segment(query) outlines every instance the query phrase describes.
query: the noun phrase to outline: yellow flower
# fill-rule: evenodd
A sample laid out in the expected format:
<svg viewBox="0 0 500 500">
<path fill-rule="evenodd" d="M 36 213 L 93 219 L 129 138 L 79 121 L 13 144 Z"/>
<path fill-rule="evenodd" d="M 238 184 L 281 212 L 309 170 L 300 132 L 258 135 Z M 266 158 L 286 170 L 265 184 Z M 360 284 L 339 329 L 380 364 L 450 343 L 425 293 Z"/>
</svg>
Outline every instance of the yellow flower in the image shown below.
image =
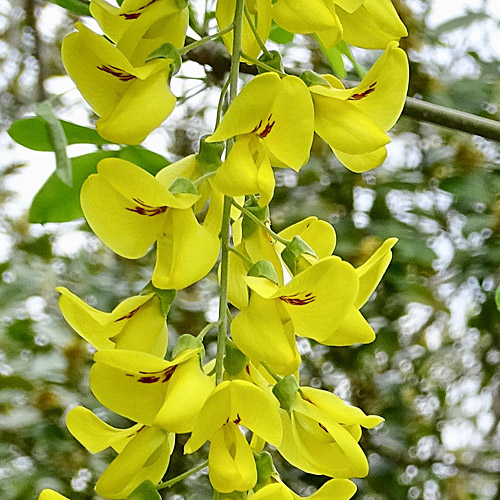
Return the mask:
<svg viewBox="0 0 500 500">
<path fill-rule="evenodd" d="M 64 287 L 55 288 L 61 295 L 59 299 L 59 307 L 65 319 L 76 332 L 97 349 L 126 349 L 146 352 L 159 357 L 164 357 L 167 347 L 168 337 L 165 317 L 161 310 L 160 302 L 156 294 L 152 293 L 131 297 L 122 302 L 110 313 L 106 313 L 93 308 Z"/>
<path fill-rule="evenodd" d="M 109 499 L 124 499 L 140 484 L 145 480 L 149 480 L 156 484 L 161 480 L 167 469 L 174 446 L 175 440 L 175 434 L 165 432 L 158 428 L 137 424 L 125 429 L 120 429 L 110 426 L 101 420 L 88 409 L 81 407 L 75 407 L 68 413 L 66 423 L 69 431 L 80 443 L 92 453 L 97 453 L 109 447 L 113 448 L 118 454 L 102 474 L 96 484 L 95 489 L 98 494 Z"/>
<path fill-rule="evenodd" d="M 116 7 L 103 0 L 90 0 L 90 13 L 97 21 L 108 38 L 116 44 L 118 49 L 128 58 L 133 65 L 143 65 L 150 54 L 164 43 L 171 43 L 177 48 L 183 47 L 189 18 L 188 6 L 180 7 L 178 0 L 124 0 L 120 7 Z"/>
<path fill-rule="evenodd" d="M 329 392 L 308 387 L 301 387 L 294 407 L 290 412 L 280 409 L 283 427 L 283 439 L 278 451 L 288 462 L 306 472 L 314 474 L 321 474 L 337 478 L 364 477 L 368 472 L 368 463 L 365 455 L 358 443 L 361 436 L 361 427 L 372 428 L 382 422 L 383 418 L 373 415 L 367 416 L 358 408 L 347 405 L 340 398 Z"/>
<path fill-rule="evenodd" d="M 246 5 L 261 40 L 265 43 L 269 35 L 271 27 L 271 0 L 247 0 Z M 216 18 L 220 31 L 226 28 L 233 22 L 236 4 L 236 0 L 218 0 L 216 10 Z M 259 55 L 261 49 L 255 37 L 245 16 L 243 19 L 242 44 L 242 49 L 244 53 L 250 57 L 255 58 Z M 232 31 L 223 36 L 223 41 L 228 51 L 232 53 L 233 35 Z M 246 58 L 242 57 L 243 61 Z"/>
<path fill-rule="evenodd" d="M 307 91 L 305 84 L 298 77 L 288 76 L 282 79 L 276 73 L 264 73 L 253 78 L 242 90 L 230 107 L 213 135 L 208 138 L 206 142 L 216 142 L 236 137 L 236 141 L 226 160 L 217 172 L 213 182 L 215 187 L 225 194 L 231 196 L 238 196 L 250 194 L 261 194 L 259 204 L 263 206 L 268 204 L 273 195 L 275 183 L 274 176 L 271 166 L 290 167 L 298 171 L 308 160 L 314 132 L 314 119 L 311 95 Z"/>
<path fill-rule="evenodd" d="M 43 489 L 39 495 L 38 500 L 69 500 L 68 498 L 50 489 Z"/>
<path fill-rule="evenodd" d="M 396 42 L 391 42 L 385 51 L 358 86 L 351 89 L 345 89 L 342 83 L 332 75 L 323 75 L 330 86 L 314 85 L 308 88 L 311 92 L 314 104 L 315 122 L 314 127 L 318 135 L 328 143 L 337 157 L 346 167 L 355 172 L 363 172 L 382 164 L 387 154 L 385 146 L 391 140 L 386 133 L 395 123 L 399 117 L 404 106 L 409 77 L 407 56 Z"/>
<path fill-rule="evenodd" d="M 172 176 L 181 173 L 189 174 L 197 160 L 192 156 L 161 170 L 155 177 L 130 162 L 114 158 L 105 159 L 98 164 L 98 174 L 91 175 L 82 186 L 81 195 L 82 209 L 91 228 L 108 247 L 121 256 L 128 258 L 139 258 L 146 254 L 153 243 L 157 240 L 157 257 L 152 279 L 153 285 L 163 289 L 183 289 L 207 275 L 215 263 L 219 250 L 219 234 L 222 209 L 222 195 L 212 190 L 210 194 L 210 206 L 203 225 L 198 222 L 193 210 L 194 204 L 204 198 L 200 195 L 183 193 L 173 194 L 169 191 L 172 181 Z"/>
<path fill-rule="evenodd" d="M 352 482 L 346 479 L 332 479 L 321 486 L 316 492 L 311 495 L 306 497 L 302 497 L 298 495 L 281 482 L 274 482 L 263 487 L 250 497 L 251 500 L 300 500 L 304 499 L 313 500 L 348 500 L 353 496 L 356 491 L 356 485 Z"/>
<path fill-rule="evenodd" d="M 134 66 L 120 50 L 104 38 L 91 31 L 80 23 L 76 23 L 78 31 L 67 36 L 63 41 L 61 54 L 63 63 L 71 79 L 75 82 L 83 97 L 100 118 L 95 125 L 101 137 L 116 143 L 135 144 L 142 142 L 151 131 L 159 126 L 174 109 L 176 99 L 168 87 L 171 70 L 171 61 L 167 59 L 156 59 L 139 66 Z"/>
<path fill-rule="evenodd" d="M 99 350 L 94 356 L 95 363 L 90 372 L 90 386 L 97 399 L 105 406 L 117 413 L 134 421 L 171 432 L 180 433 L 191 432 L 198 413 L 215 385 L 214 377 L 205 375 L 200 366 L 199 353 L 202 348 L 182 350 L 171 362 L 142 352 L 122 350 Z"/>
<path fill-rule="evenodd" d="M 278 0 L 272 7 L 272 18 L 283 28 L 294 33 L 316 33 L 326 47 L 332 47 L 342 39 L 351 44 L 369 49 L 383 49 L 390 41 L 398 41 L 400 37 L 407 36 L 407 31 L 400 19 L 390 0 L 309 0 L 306 10 L 301 0 Z"/>
<path fill-rule="evenodd" d="M 238 427 L 243 426 L 264 440 L 276 446 L 280 445 L 282 433 L 277 400 L 267 392 L 247 381 L 235 380 L 222 382 L 211 394 L 200 412 L 191 436 L 185 446 L 185 453 L 191 453 L 199 449 L 208 439 L 211 443 L 209 457 L 209 476 L 211 483 L 216 490 L 223 493 L 229 493 L 233 491 L 248 491 L 255 486 L 257 479 L 257 472 L 252 450 Z"/>
</svg>

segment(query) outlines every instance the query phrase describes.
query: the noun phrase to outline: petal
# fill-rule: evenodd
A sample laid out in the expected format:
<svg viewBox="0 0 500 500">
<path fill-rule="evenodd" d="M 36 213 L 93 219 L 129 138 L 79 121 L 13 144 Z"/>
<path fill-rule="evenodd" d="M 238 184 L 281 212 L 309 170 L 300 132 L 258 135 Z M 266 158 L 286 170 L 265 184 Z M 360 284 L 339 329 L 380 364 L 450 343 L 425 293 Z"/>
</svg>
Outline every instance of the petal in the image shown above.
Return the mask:
<svg viewBox="0 0 500 500">
<path fill-rule="evenodd" d="M 353 306 L 349 306 L 343 319 L 337 329 L 329 336 L 323 339 L 321 343 L 325 345 L 344 346 L 352 345 L 358 343 L 366 344 L 375 340 L 375 333 L 373 329 L 357 308 Z"/>
<path fill-rule="evenodd" d="M 110 158 L 99 162 L 98 167 L 98 174 L 91 175 L 83 184 L 81 192 L 81 201 L 82 209 L 91 228 L 102 241 L 115 252 L 124 257 L 131 258 L 138 258 L 143 256 L 161 233 L 168 206 L 178 206 L 178 201 L 146 171 L 129 162 L 114 158 Z"/>
<path fill-rule="evenodd" d="M 247 491 L 253 488 L 257 480 L 257 471 L 252 451 L 247 441 L 235 424 L 230 423 L 225 425 L 214 434 L 211 441 L 209 456 L 209 476 L 212 486 L 218 491 L 224 493 L 229 493 L 233 491 Z"/>
<path fill-rule="evenodd" d="M 240 310 L 247 307 L 249 298 L 247 285 L 244 278 L 246 275 L 248 268 L 242 259 L 231 251 L 229 254 L 229 261 L 228 284 L 227 291 L 228 301 Z M 236 250 L 241 252 L 244 248 L 243 243 L 235 247 Z"/>
<path fill-rule="evenodd" d="M 340 162 L 347 168 L 353 172 L 358 173 L 365 172 L 382 164 L 385 160 L 387 156 L 387 151 L 385 146 L 372 152 L 357 154 L 354 155 L 345 153 L 332 148 L 334 153 Z"/>
<path fill-rule="evenodd" d="M 95 486 L 96 492 L 103 497 L 111 499 L 124 499 L 138 486 L 144 481 L 148 480 L 156 484 L 161 480 L 168 466 L 174 443 L 174 435 L 168 435 L 160 430 L 149 427 L 142 430 L 111 463 L 98 480 Z"/>
<path fill-rule="evenodd" d="M 67 415 L 66 420 L 66 424 L 69 431 L 84 447 L 92 453 L 97 453 L 109 447 L 112 447 L 120 452 L 143 427 L 140 423 L 126 429 L 121 429 L 115 428 L 105 423 L 89 410 L 83 407 L 79 406 L 72 409 Z"/>
<path fill-rule="evenodd" d="M 58 493 L 53 490 L 47 489 L 43 489 L 45 490 L 42 490 L 38 498 L 38 500 L 69 500 L 68 498 Z"/>
<path fill-rule="evenodd" d="M 346 479 L 333 479 L 323 484 L 315 493 L 307 497 L 300 497 L 292 491 L 293 499 L 296 500 L 301 500 L 302 498 L 306 498 L 310 500 L 329 500 L 333 499 L 338 500 L 349 500 L 355 493 L 357 489 L 355 483 Z"/>
<path fill-rule="evenodd" d="M 134 79 L 115 107 L 107 110 L 96 124 L 96 129 L 102 137 L 112 142 L 130 144 L 140 144 L 150 132 L 161 125 L 174 109 L 176 100 L 168 85 L 168 74 L 167 70 L 154 74 L 145 80 Z"/>
<path fill-rule="evenodd" d="M 218 257 L 220 247 L 218 234 L 199 224 L 192 210 L 171 210 L 166 223 L 171 227 L 165 226 L 165 235 L 158 240 L 157 251 L 157 257 L 152 279 L 154 286 L 164 289 L 182 289 L 202 279 L 210 272 Z"/>
<path fill-rule="evenodd" d="M 369 259 L 361 266 L 356 269 L 356 272 L 359 278 L 360 284 L 360 288 L 355 303 L 356 308 L 361 308 L 368 300 L 378 285 L 392 258 L 391 248 L 398 242 L 397 238 L 390 238 L 385 241 Z"/>
<path fill-rule="evenodd" d="M 274 241 L 270 237 L 266 231 L 262 229 L 257 229 L 255 232 L 244 240 L 244 247 L 249 257 L 253 262 L 257 262 L 260 260 L 267 260 L 271 262 L 276 272 L 279 283 L 283 282 L 283 270 L 280 259 L 278 257 Z"/>
<path fill-rule="evenodd" d="M 195 357 L 179 365 L 176 371 L 176 380 L 182 379 L 183 383 L 168 384 L 167 390 L 163 406 L 155 418 L 154 425 L 170 432 L 179 433 L 183 433 L 192 432 L 197 417 L 206 400 L 215 387 L 215 376 L 207 376 L 201 369 L 198 357 Z"/>
<path fill-rule="evenodd" d="M 310 93 L 306 85 L 300 78 L 293 76 L 287 76 L 280 81 L 280 85 L 270 111 L 271 123 L 275 122 L 271 130 L 263 140 L 267 148 L 281 161 L 295 170 L 299 170 L 308 160 L 314 133 L 314 109 Z"/>
<path fill-rule="evenodd" d="M 267 120 L 273 103 L 280 88 L 281 79 L 276 73 L 264 73 L 253 78 L 249 83 L 245 85 L 236 99 L 232 102 L 223 119 L 215 131 L 207 140 L 207 142 L 216 142 L 225 140 L 238 135 L 251 133 L 261 122 Z M 234 8 L 231 15 L 234 16 Z"/>
<path fill-rule="evenodd" d="M 278 290 L 272 297 L 280 300 L 292 320 L 297 335 L 312 338 L 320 342 L 329 337 L 339 328 L 358 293 L 359 285 L 357 276 L 353 267 L 339 258 L 331 256 L 324 259 L 295 276 L 288 284 Z"/>
<path fill-rule="evenodd" d="M 344 30 L 342 38 L 350 44 L 368 49 L 384 49 L 387 44 L 392 41 L 397 41 L 401 37 L 407 36 L 407 32 L 406 28 L 399 18 L 390 0 L 365 0 L 363 6 L 350 14 L 337 7 L 336 11 Z M 364 26 L 361 31 L 358 26 Z"/>
<path fill-rule="evenodd" d="M 313 97 L 315 113 L 315 129 L 319 136 L 329 144 L 331 148 L 352 154 L 366 153 L 379 149 L 391 140 L 386 133 L 375 124 L 373 120 L 351 103 L 337 99 L 327 97 L 314 93 Z"/>
<path fill-rule="evenodd" d="M 306 8 L 304 8 L 304 3 L 300 0 L 278 0 L 273 6 L 272 12 L 273 18 L 282 28 L 293 33 L 311 33 L 333 27 L 340 27 L 340 23 L 335 13 L 335 8 L 330 9 L 324 0 L 309 0 Z"/>
<path fill-rule="evenodd" d="M 297 349 L 293 329 L 283 324 L 277 306 L 276 301 L 263 299 L 256 293 L 251 293 L 249 306 L 241 311 L 232 322 L 232 336 L 235 343 L 241 351 L 249 357 L 255 365 L 265 361 L 273 371 L 281 375 L 288 375 L 293 373 L 298 369 L 301 359 Z"/>
<path fill-rule="evenodd" d="M 294 500 L 295 497 L 292 493 L 290 489 L 286 487 L 283 483 L 273 483 L 265 486 L 257 491 L 251 498 L 254 500 Z"/>
</svg>

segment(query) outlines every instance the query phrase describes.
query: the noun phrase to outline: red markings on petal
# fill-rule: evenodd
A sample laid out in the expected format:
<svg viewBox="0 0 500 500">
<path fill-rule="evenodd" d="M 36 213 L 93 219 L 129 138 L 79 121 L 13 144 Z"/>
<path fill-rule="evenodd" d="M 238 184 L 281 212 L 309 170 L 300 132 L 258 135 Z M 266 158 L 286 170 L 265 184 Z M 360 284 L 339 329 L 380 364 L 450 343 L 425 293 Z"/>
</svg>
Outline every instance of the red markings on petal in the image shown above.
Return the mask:
<svg viewBox="0 0 500 500">
<path fill-rule="evenodd" d="M 350 96 L 347 100 L 356 100 L 354 101 L 360 100 L 366 97 L 372 93 L 375 89 L 377 83 L 376 81 L 369 85 L 369 86 L 366 90 L 360 93 L 356 93 Z"/>
<path fill-rule="evenodd" d="M 328 432 L 328 431 L 326 427 L 324 425 L 319 422 L 318 423 L 319 427 L 325 431 L 327 434 Z"/>
<path fill-rule="evenodd" d="M 288 304 L 300 306 L 309 304 L 315 301 L 317 297 L 310 293 L 305 294 L 303 292 L 290 295 L 284 296 L 279 296 L 279 299 Z"/>
<path fill-rule="evenodd" d="M 133 198 L 133 201 L 138 204 L 133 208 L 128 208 L 127 206 L 125 210 L 137 213 L 140 215 L 145 215 L 150 217 L 164 213 L 169 207 L 165 206 L 154 207 L 145 203 L 141 200 L 137 198 Z"/>
<path fill-rule="evenodd" d="M 133 20 L 138 18 L 142 13 L 141 11 L 145 9 L 152 4 L 156 2 L 156 0 L 151 0 L 150 2 L 139 8 L 135 12 L 123 13 L 119 14 L 120 17 L 124 17 L 125 20 Z"/>
<path fill-rule="evenodd" d="M 132 317 L 137 313 L 140 308 L 140 306 L 135 309 L 131 311 L 125 315 L 115 320 L 114 322 L 118 322 L 126 319 L 130 319 Z"/>
<path fill-rule="evenodd" d="M 139 373 L 144 375 L 137 379 L 137 382 L 147 384 L 155 383 L 159 382 L 164 383 L 169 381 L 176 369 L 178 365 L 173 366 L 163 370 L 152 372 L 139 371 Z M 124 374 L 127 376 L 134 376 L 136 375 L 130 374 Z"/>
<path fill-rule="evenodd" d="M 257 133 L 261 138 L 265 138 L 271 131 L 275 124 L 275 121 L 271 121 L 272 117 L 271 113 L 267 119 L 267 122 L 263 130 L 259 132 L 262 126 L 263 122 L 261 119 L 259 123 L 250 133 Z"/>
<path fill-rule="evenodd" d="M 136 78 L 136 76 L 130 74 L 117 67 L 110 65 L 101 65 L 103 66 L 98 66 L 97 69 L 98 69 L 113 76 L 117 78 L 121 81 L 126 82 L 132 80 Z"/>
</svg>

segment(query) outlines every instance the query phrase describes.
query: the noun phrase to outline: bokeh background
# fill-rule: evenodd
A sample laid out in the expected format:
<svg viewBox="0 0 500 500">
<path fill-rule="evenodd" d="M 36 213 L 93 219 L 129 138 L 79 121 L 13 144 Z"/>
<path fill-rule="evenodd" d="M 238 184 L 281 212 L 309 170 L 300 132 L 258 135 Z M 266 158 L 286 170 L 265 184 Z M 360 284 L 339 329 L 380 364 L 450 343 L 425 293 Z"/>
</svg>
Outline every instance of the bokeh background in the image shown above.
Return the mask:
<svg viewBox="0 0 500 500">
<path fill-rule="evenodd" d="M 359 500 L 433 500 L 500 499 L 500 323 L 493 296 L 500 279 L 500 143 L 402 117 L 394 130 L 386 164 L 361 176 L 343 169 L 323 142 L 316 140 L 310 162 L 297 174 L 288 169 L 276 171 L 278 189 L 270 210 L 276 230 L 311 214 L 333 223 L 339 236 L 336 253 L 356 265 L 362 264 L 385 237 L 398 236 L 394 259 L 379 289 L 362 311 L 378 333 L 376 342 L 366 346 L 331 348 L 300 341 L 303 356 L 302 383 L 329 390 L 370 413 L 385 416 L 385 424 L 364 434 L 362 443 L 371 464 L 369 477 L 357 481 Z M 68 409 L 81 403 L 114 425 L 128 424 L 99 405 L 88 389 L 87 378 L 93 352 L 65 323 L 58 311 L 55 286 L 64 285 L 96 307 L 109 311 L 121 300 L 140 291 L 149 280 L 155 251 L 135 262 L 119 258 L 102 245 L 83 220 L 61 224 L 29 224 L 29 201 L 55 167 L 52 153 L 32 152 L 15 144 L 5 132 L 14 120 L 34 112 L 34 103 L 51 97 L 59 117 L 85 124 L 95 120 L 64 73 L 59 54 L 62 37 L 72 31 L 76 16 L 55 5 L 34 0 L 0 0 L 0 371 L 0 497 L 4 500 L 34 500 L 41 488 L 53 488 L 74 500 L 97 499 L 93 485 L 113 454 L 91 455 L 68 434 L 63 421 Z M 443 0 L 395 0 L 395 4 L 411 35 L 400 42 L 412 61 L 409 95 L 486 117 L 500 120 L 500 13 L 495 1 L 450 2 Z M 213 127 L 215 105 L 222 74 L 189 61 L 173 84 L 184 105 L 146 140 L 146 146 L 173 161 L 196 150 L 199 136 Z M 169 316 L 170 346 L 179 334 L 196 333 L 215 315 L 217 286 L 214 274 L 177 295 Z M 312 40 L 298 36 L 284 51 L 286 65 L 328 71 L 327 61 Z M 199 500 L 211 497 L 206 473 L 200 473 L 163 494 L 170 500 Z M 290 468 L 276 455 L 275 463 L 284 480 L 300 494 L 309 494 L 326 479 Z M 185 437 L 180 435 L 167 477 L 172 477 L 203 460 L 202 454 L 184 457 L 181 452 Z M 376 59 L 373 51 L 354 50 L 356 57 L 367 67 Z M 89 152 L 89 147 L 70 146 L 70 157 Z M 213 342 L 206 351 L 214 354 Z"/>
</svg>

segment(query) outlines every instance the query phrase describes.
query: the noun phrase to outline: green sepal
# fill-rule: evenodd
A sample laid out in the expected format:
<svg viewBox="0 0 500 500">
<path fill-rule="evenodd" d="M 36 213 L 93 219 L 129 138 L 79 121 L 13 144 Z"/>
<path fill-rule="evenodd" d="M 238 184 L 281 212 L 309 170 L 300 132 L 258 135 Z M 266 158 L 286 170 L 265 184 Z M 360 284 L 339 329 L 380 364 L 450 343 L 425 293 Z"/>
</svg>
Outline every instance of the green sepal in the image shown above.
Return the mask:
<svg viewBox="0 0 500 500">
<path fill-rule="evenodd" d="M 56 161 L 56 174 L 63 183 L 71 187 L 73 182 L 72 177 L 72 171 L 71 162 L 67 154 L 67 150 L 66 149 L 68 145 L 64 130 L 60 122 L 54 113 L 53 107 L 49 101 L 40 102 L 36 107 L 36 115 L 44 120 L 48 124 L 49 130 L 49 136 L 52 143 Z"/>
<path fill-rule="evenodd" d="M 226 346 L 225 354 L 223 363 L 225 370 L 230 376 L 234 376 L 241 372 L 244 369 L 248 362 L 247 356 L 240 351 L 233 342 L 227 341 Z"/>
<path fill-rule="evenodd" d="M 269 66 L 278 71 L 283 72 L 284 68 L 282 59 L 281 54 L 277 51 L 273 50 L 266 53 L 262 54 L 258 60 L 263 63 Z M 258 74 L 268 72 L 265 68 L 258 67 Z"/>
<path fill-rule="evenodd" d="M 161 496 L 157 490 L 155 486 L 150 480 L 146 480 L 141 483 L 127 498 L 127 500 L 161 500 Z"/>
<path fill-rule="evenodd" d="M 176 6 L 177 6 L 179 10 L 181 10 L 187 7 L 188 7 L 189 3 L 187 0 L 175 0 Z"/>
<path fill-rule="evenodd" d="M 495 297 L 497 309 L 500 311 L 500 285 L 497 289 L 496 293 L 496 297 Z"/>
<path fill-rule="evenodd" d="M 317 257 L 316 253 L 314 251 L 301 237 L 297 235 L 292 240 L 285 248 L 282 252 L 281 256 L 284 262 L 292 274 L 295 275 L 297 268 L 297 264 L 299 259 L 302 254 L 308 254 Z"/>
<path fill-rule="evenodd" d="M 281 408 L 285 409 L 289 412 L 292 411 L 295 405 L 297 397 L 297 391 L 299 390 L 299 386 L 296 379 L 294 375 L 288 375 L 282 379 L 273 387 L 272 391 L 280 403 Z"/>
<path fill-rule="evenodd" d="M 304 81 L 308 87 L 310 87 L 314 85 L 321 85 L 329 87 L 330 86 L 327 80 L 320 75 L 310 70 L 304 70 L 300 76 L 300 79 Z"/>
<path fill-rule="evenodd" d="M 260 220 L 264 223 L 268 217 L 268 206 L 262 207 L 258 206 L 257 201 L 250 199 L 245 202 L 244 207 L 248 210 Z M 256 223 L 243 213 L 242 230 L 242 235 L 243 239 L 247 238 L 253 234 L 258 228 L 258 224 Z"/>
<path fill-rule="evenodd" d="M 169 43 L 164 43 L 150 54 L 146 60 L 148 62 L 154 59 L 158 59 L 158 58 L 171 60 L 172 75 L 175 75 L 179 70 L 182 64 L 182 60 L 177 49 L 173 44 Z"/>
<path fill-rule="evenodd" d="M 174 359 L 178 354 L 187 349 L 193 349 L 202 348 L 202 358 L 204 355 L 204 347 L 202 341 L 194 336 L 189 334 L 185 334 L 180 336 L 172 351 L 172 359 Z"/>
<path fill-rule="evenodd" d="M 256 491 L 260 489 L 265 486 L 273 475 L 277 475 L 278 473 L 274 465 L 272 457 L 269 452 L 265 451 L 259 453 L 254 453 L 254 457 L 256 465 L 257 473 L 257 482 L 253 489 Z"/>
<path fill-rule="evenodd" d="M 222 164 L 221 156 L 225 148 L 224 142 L 206 142 L 207 134 L 200 139 L 200 146 L 199 151 L 196 156 L 198 166 L 203 173 L 206 174 L 216 171 Z"/>
<path fill-rule="evenodd" d="M 198 195 L 198 191 L 195 185 L 188 179 L 183 177 L 179 177 L 174 180 L 170 186 L 169 191 L 173 194 L 177 194 L 181 193 Z"/>
<path fill-rule="evenodd" d="M 156 288 L 150 281 L 143 289 L 141 292 L 141 295 L 147 294 L 153 292 L 157 295 L 160 301 L 160 305 L 162 313 L 166 317 L 175 298 L 176 294 L 176 290 L 162 289 Z"/>
<path fill-rule="evenodd" d="M 266 260 L 260 260 L 252 266 L 247 272 L 247 276 L 256 277 L 261 277 L 266 278 L 270 280 L 279 285 L 279 279 L 276 272 L 274 267 L 270 261 Z"/>
</svg>

